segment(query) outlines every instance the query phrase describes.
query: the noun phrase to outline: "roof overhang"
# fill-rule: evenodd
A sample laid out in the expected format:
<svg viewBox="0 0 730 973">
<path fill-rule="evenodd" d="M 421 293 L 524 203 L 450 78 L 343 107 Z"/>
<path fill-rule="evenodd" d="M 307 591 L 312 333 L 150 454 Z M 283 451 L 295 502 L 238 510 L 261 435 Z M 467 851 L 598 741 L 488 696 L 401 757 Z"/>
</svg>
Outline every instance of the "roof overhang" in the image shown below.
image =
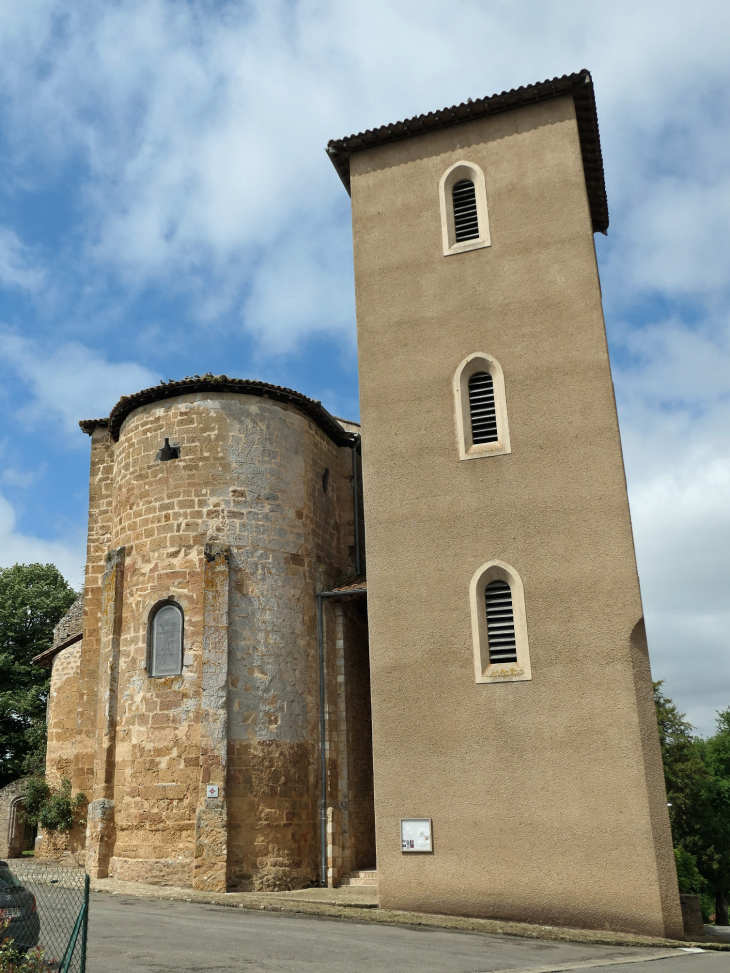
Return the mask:
<svg viewBox="0 0 730 973">
<path fill-rule="evenodd" d="M 424 134 L 570 94 L 574 99 L 586 186 L 594 232 L 607 233 L 609 219 L 602 157 L 593 83 L 589 70 L 553 79 L 461 104 L 329 142 L 326 150 L 346 189 L 350 194 L 350 157 L 355 152 Z"/>
<path fill-rule="evenodd" d="M 32 663 L 41 666 L 50 667 L 56 655 L 65 649 L 78 642 L 83 638 L 83 632 L 79 632 L 32 658 Z"/>
<path fill-rule="evenodd" d="M 311 399 L 293 390 L 258 381 L 230 378 L 224 375 L 216 376 L 209 374 L 161 384 L 121 398 L 114 407 L 107 419 L 80 420 L 79 425 L 90 436 L 98 426 L 108 426 L 112 439 L 118 441 L 123 421 L 136 409 L 145 405 L 186 394 L 202 392 L 215 393 L 230 393 L 260 396 L 291 405 L 306 415 L 339 446 L 352 446 L 358 443 L 360 435 L 345 430 L 336 419 L 322 405 L 320 401 Z"/>
</svg>

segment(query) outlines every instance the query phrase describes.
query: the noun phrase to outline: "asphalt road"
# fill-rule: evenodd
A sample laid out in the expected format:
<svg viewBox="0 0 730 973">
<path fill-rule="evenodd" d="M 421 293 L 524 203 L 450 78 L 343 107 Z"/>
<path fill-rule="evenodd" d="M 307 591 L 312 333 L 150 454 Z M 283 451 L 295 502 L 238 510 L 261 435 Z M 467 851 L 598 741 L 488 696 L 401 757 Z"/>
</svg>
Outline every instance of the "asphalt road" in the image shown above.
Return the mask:
<svg viewBox="0 0 730 973">
<path fill-rule="evenodd" d="M 657 958 L 657 951 L 541 941 L 440 930 L 403 927 L 248 911 L 223 907 L 92 893 L 89 930 L 88 973 L 198 973 L 268 973 L 284 971 L 311 973 L 469 973 L 577 970 L 604 970 L 608 973 L 730 973 L 730 953 L 678 953 L 668 958 Z"/>
</svg>

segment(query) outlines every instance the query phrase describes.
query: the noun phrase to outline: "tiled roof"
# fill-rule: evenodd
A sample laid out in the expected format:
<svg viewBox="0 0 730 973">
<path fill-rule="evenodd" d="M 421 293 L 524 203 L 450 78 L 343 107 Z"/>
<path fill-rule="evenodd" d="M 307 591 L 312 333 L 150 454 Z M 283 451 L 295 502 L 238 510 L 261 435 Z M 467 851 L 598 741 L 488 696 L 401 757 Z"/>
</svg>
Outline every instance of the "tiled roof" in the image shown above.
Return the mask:
<svg viewBox="0 0 730 973">
<path fill-rule="evenodd" d="M 291 404 L 309 417 L 338 445 L 350 445 L 357 439 L 352 433 L 345 431 L 338 421 L 322 406 L 320 401 L 311 399 L 293 390 L 258 381 L 231 378 L 224 375 L 207 375 L 189 377 L 179 381 L 172 381 L 120 398 L 107 419 L 82 420 L 79 424 L 84 433 L 91 434 L 96 426 L 108 424 L 113 440 L 118 441 L 122 424 L 129 414 L 140 406 L 185 394 L 209 391 L 255 395 Z"/>
<path fill-rule="evenodd" d="M 333 587 L 333 592 L 340 592 L 344 593 L 352 591 L 362 591 L 367 589 L 366 577 L 361 578 L 358 578 Z"/>
<path fill-rule="evenodd" d="M 504 112 L 564 95 L 572 95 L 574 99 L 587 190 L 594 232 L 606 232 L 609 224 L 608 210 L 597 116 L 592 78 L 587 69 L 577 73 L 533 84 L 461 104 L 329 142 L 326 150 L 348 192 L 350 192 L 350 157 L 355 152 Z"/>
</svg>

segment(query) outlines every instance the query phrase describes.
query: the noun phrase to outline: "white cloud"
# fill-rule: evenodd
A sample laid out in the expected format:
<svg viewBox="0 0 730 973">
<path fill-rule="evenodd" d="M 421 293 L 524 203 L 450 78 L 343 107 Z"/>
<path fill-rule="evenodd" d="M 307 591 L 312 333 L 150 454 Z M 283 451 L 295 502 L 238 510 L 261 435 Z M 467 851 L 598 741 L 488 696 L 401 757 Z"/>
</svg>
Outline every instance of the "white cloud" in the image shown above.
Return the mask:
<svg viewBox="0 0 730 973">
<path fill-rule="evenodd" d="M 726 680 L 728 594 L 720 579 L 729 577 L 726 456 L 730 455 L 730 296 L 725 258 L 730 248 L 730 58 L 730 5 L 716 0 L 650 2 L 553 0 L 452 0 L 252 0 L 245 2 L 122 0 L 113 4 L 32 0 L 0 7 L 0 112 L 12 142 L 8 182 L 25 188 L 77 158 L 83 163 L 82 214 L 77 243 L 47 273 L 65 274 L 70 259 L 90 290 L 98 277 L 118 279 L 129 292 L 151 285 L 184 296 L 207 328 L 233 308 L 265 357 L 276 358 L 307 336 L 324 330 L 351 343 L 353 310 L 346 196 L 323 151 L 327 139 L 587 66 L 594 75 L 612 222 L 607 241 L 599 241 L 604 296 L 616 348 L 632 362 L 615 369 L 634 525 L 655 670 L 695 722 L 711 730 L 711 708 L 730 701 Z M 155 382 L 158 376 L 132 363 L 111 363 L 61 336 L 47 351 L 15 335 L 5 335 L 0 346 L 35 396 L 25 418 L 52 410 L 70 430 L 81 415 L 105 414 L 117 396 Z M 17 239 L 0 235 L 0 278 L 12 286 L 37 287 L 32 261 Z M 649 315 L 642 308 L 658 298 L 671 310 Z"/>
<path fill-rule="evenodd" d="M 42 284 L 44 277 L 44 271 L 36 266 L 31 257 L 29 249 L 22 243 L 15 232 L 7 226 L 0 226 L 0 283 L 7 287 L 18 288 L 32 292 L 36 291 Z"/>
<path fill-rule="evenodd" d="M 85 533 L 79 530 L 77 536 L 66 541 L 50 541 L 22 533 L 17 530 L 15 513 L 10 503 L 0 494 L 0 567 L 9 567 L 16 563 L 54 563 L 72 586 L 78 590 L 83 585 L 84 569 L 86 557 L 85 544 Z"/>
<path fill-rule="evenodd" d="M 78 343 L 68 343 L 49 353 L 33 342 L 8 332 L 0 333 L 0 354 L 30 388 L 33 396 L 29 403 L 19 407 L 17 415 L 29 424 L 48 420 L 49 415 L 57 417 L 66 431 L 79 436 L 78 423 L 81 418 L 105 417 L 122 394 L 128 394 L 159 383 L 160 377 L 146 368 L 131 362 L 111 363 Z"/>
</svg>

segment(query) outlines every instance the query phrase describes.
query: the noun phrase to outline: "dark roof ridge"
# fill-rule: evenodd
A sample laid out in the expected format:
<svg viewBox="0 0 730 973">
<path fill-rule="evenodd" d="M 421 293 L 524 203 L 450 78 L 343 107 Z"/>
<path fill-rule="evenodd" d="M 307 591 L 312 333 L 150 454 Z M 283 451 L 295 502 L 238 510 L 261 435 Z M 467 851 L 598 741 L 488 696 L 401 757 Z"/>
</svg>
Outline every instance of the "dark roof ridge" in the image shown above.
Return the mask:
<svg viewBox="0 0 730 973">
<path fill-rule="evenodd" d="M 79 424 L 83 431 L 89 434 L 98 426 L 108 425 L 113 441 L 118 441 L 122 424 L 129 414 L 141 406 L 185 394 L 214 390 L 220 392 L 257 395 L 293 405 L 310 418 L 338 445 L 351 445 L 356 435 L 345 431 L 339 423 L 322 405 L 320 401 L 311 399 L 294 390 L 260 381 L 231 378 L 225 375 L 215 376 L 209 373 L 202 376 L 198 375 L 148 388 L 129 396 L 122 396 L 110 413 L 108 419 L 82 420 Z"/>
<path fill-rule="evenodd" d="M 416 136 L 447 127 L 569 94 L 574 98 L 587 192 L 594 232 L 607 233 L 609 218 L 599 132 L 592 76 L 586 68 L 579 72 L 547 80 L 456 105 L 339 139 L 329 141 L 326 150 L 346 189 L 350 193 L 350 156 L 356 151 Z"/>
</svg>

